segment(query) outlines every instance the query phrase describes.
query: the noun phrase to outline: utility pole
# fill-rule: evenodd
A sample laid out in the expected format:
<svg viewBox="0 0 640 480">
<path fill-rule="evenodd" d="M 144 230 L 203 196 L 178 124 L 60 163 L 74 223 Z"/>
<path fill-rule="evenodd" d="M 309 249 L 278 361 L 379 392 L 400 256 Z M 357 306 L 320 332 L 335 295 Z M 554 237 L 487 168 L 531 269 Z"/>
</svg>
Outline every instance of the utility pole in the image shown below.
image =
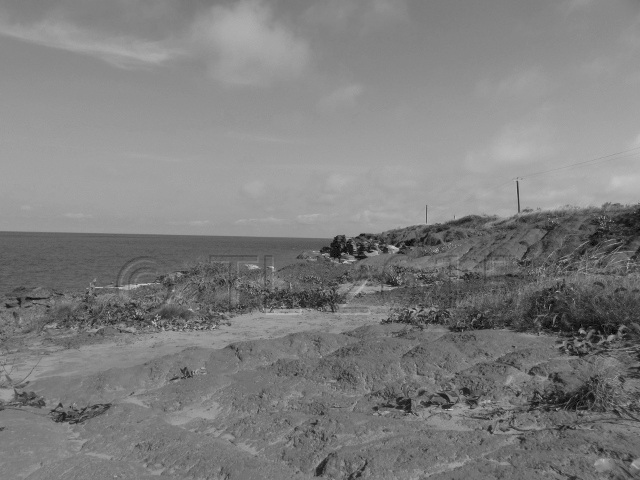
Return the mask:
<svg viewBox="0 0 640 480">
<path fill-rule="evenodd" d="M 425 208 L 425 224 L 428 224 L 428 203 Z"/>
<path fill-rule="evenodd" d="M 516 183 L 517 197 L 518 215 L 520 212 L 520 202 L 519 183 L 519 177 L 516 177 L 515 181 Z"/>
</svg>

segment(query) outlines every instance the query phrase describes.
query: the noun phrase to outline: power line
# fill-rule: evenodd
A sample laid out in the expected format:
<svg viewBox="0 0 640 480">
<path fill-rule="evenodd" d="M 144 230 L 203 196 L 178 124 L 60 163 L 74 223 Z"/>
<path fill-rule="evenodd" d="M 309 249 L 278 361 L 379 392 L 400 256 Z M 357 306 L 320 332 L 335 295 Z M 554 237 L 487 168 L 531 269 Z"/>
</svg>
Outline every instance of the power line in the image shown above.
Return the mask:
<svg viewBox="0 0 640 480">
<path fill-rule="evenodd" d="M 523 176 L 517 177 L 517 180 L 521 180 L 561 170 L 579 166 L 589 166 L 615 160 L 632 157 L 640 153 L 640 146 L 630 149 L 606 155 L 588 160 L 562 166 L 547 170 L 536 172 Z M 461 203 L 465 203 L 470 200 L 475 198 L 477 200 L 485 197 L 492 193 L 499 188 L 516 180 L 512 178 L 506 181 L 485 189 L 484 193 L 478 195 L 474 193 L 451 204 L 449 206 L 457 205 Z"/>
<path fill-rule="evenodd" d="M 635 155 L 640 152 L 640 146 L 628 150 L 622 151 L 607 155 L 584 161 L 562 166 L 547 170 L 533 173 L 518 178 L 524 179 L 549 173 L 577 166 L 592 164 L 603 163 L 607 161 L 617 160 L 623 158 L 627 158 Z M 618 156 L 623 155 L 625 156 Z"/>
</svg>

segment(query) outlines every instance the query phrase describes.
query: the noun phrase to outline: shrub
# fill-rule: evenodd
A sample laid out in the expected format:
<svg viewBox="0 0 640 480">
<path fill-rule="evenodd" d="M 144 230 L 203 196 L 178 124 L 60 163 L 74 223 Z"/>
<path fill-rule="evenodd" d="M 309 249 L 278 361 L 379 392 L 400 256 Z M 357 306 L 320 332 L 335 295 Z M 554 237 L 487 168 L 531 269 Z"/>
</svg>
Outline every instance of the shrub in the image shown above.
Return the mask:
<svg viewBox="0 0 640 480">
<path fill-rule="evenodd" d="M 637 320 L 638 312 L 640 308 L 640 298 L 637 287 L 630 290 L 622 286 L 606 286 L 603 281 L 587 279 L 576 279 L 573 283 L 560 282 L 538 291 L 531 292 L 524 297 L 524 313 L 521 326 L 527 327 L 546 328 L 561 331 L 571 332 L 583 328 L 587 329 L 594 328 L 598 331 L 607 334 L 615 333 L 621 325 L 626 325 Z"/>
<path fill-rule="evenodd" d="M 565 391 L 561 386 L 556 386 L 542 393 L 536 391 L 530 403 L 536 408 L 546 408 L 570 410 L 574 411 L 613 412 L 620 416 L 625 416 L 638 421 L 637 415 L 631 412 L 638 411 L 640 395 L 637 388 L 629 387 L 625 381 L 629 368 L 623 364 L 610 357 L 594 357 L 594 373 L 577 388 L 571 391 Z"/>
<path fill-rule="evenodd" d="M 168 320 L 176 318 L 187 319 L 191 318 L 194 314 L 194 312 L 183 306 L 174 304 L 163 304 L 155 313 L 155 315 L 163 319 L 168 319 Z"/>
<path fill-rule="evenodd" d="M 339 293 L 334 286 L 329 288 L 319 288 L 303 290 L 279 289 L 264 292 L 263 302 L 266 309 L 272 310 L 275 308 L 302 308 L 315 309 L 324 311 L 328 308 L 333 312 L 337 311 L 338 304 L 345 302 L 345 295 Z"/>
<path fill-rule="evenodd" d="M 72 323 L 75 320 L 82 315 L 80 305 L 71 303 L 62 303 L 53 307 L 52 308 L 45 324 L 50 323 L 57 323 L 61 325 Z"/>
</svg>

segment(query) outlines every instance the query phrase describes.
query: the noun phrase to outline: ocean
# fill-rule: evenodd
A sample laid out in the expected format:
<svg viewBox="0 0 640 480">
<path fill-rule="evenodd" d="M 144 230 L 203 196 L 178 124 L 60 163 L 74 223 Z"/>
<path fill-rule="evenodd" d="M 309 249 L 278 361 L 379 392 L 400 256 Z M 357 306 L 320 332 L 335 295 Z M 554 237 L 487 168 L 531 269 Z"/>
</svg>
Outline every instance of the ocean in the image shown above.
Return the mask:
<svg viewBox="0 0 640 480">
<path fill-rule="evenodd" d="M 180 270 L 192 263 L 209 259 L 249 262 L 263 267 L 272 265 L 277 269 L 296 262 L 296 256 L 304 250 L 317 250 L 330 243 L 330 239 L 258 237 L 156 235 L 128 234 L 39 233 L 27 232 L 0 232 L 0 295 L 21 286 L 30 287 L 42 286 L 64 291 L 84 289 L 96 278 L 96 286 L 151 282 L 159 274 Z"/>
</svg>

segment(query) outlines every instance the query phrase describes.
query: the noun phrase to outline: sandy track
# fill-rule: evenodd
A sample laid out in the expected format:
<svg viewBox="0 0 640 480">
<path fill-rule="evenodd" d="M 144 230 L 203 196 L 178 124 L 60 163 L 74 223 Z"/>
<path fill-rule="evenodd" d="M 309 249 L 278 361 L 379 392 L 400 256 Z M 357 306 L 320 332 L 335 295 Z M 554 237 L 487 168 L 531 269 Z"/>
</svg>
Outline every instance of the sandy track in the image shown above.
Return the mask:
<svg viewBox="0 0 640 480">
<path fill-rule="evenodd" d="M 231 325 L 221 325 L 218 329 L 211 331 L 183 332 L 164 332 L 148 334 L 122 334 L 111 341 L 90 345 L 82 345 L 78 348 L 64 349 L 58 347 L 47 346 L 46 337 L 39 337 L 18 352 L 0 357 L 0 361 L 8 361 L 14 365 L 13 377 L 18 378 L 27 373 L 38 362 L 37 366 L 29 378 L 30 382 L 54 376 L 68 377 L 80 375 L 84 376 L 94 374 L 112 368 L 123 368 L 144 363 L 156 358 L 177 353 L 187 348 L 194 347 L 218 349 L 239 341 L 276 338 L 292 333 L 307 331 L 317 331 L 329 333 L 338 333 L 354 329 L 363 325 L 379 323 L 385 316 L 386 308 L 370 309 L 374 314 L 360 315 L 346 315 L 309 311 L 305 311 L 300 314 L 275 314 L 253 313 L 232 318 Z"/>
</svg>

